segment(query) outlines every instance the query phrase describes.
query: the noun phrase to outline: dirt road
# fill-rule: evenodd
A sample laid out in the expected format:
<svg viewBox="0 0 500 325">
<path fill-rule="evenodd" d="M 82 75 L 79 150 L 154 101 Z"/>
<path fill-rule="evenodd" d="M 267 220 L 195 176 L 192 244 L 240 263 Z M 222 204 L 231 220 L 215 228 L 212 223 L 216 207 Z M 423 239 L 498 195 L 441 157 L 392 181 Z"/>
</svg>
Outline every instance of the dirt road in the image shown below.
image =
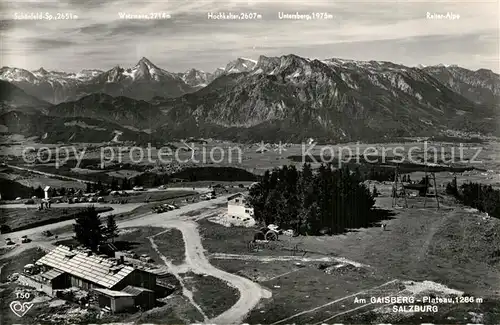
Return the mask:
<svg viewBox="0 0 500 325">
<path fill-rule="evenodd" d="M 186 244 L 186 263 L 194 273 L 202 274 L 206 274 L 222 280 L 239 290 L 240 294 L 239 300 L 229 309 L 220 315 L 210 320 L 210 323 L 221 324 L 241 324 L 247 315 L 259 302 L 263 298 L 270 298 L 272 293 L 259 285 L 246 278 L 220 270 L 211 265 L 209 261 L 205 255 L 196 223 L 191 221 L 174 220 L 176 221 L 168 221 L 168 226 L 174 228 L 178 229 L 182 232 L 184 241 Z"/>
<path fill-rule="evenodd" d="M 271 292 L 263 288 L 259 285 L 246 278 L 223 271 L 212 266 L 206 256 L 201 242 L 201 238 L 197 228 L 197 223 L 192 220 L 197 219 L 198 215 L 188 216 L 186 214 L 193 211 L 200 210 L 200 214 L 216 208 L 221 204 L 227 202 L 227 197 L 232 195 L 227 195 L 208 201 L 203 201 L 182 207 L 179 209 L 159 214 L 152 214 L 140 218 L 124 221 L 118 223 L 120 227 L 135 227 L 147 225 L 154 225 L 159 227 L 172 228 L 178 229 L 182 232 L 185 245 L 186 264 L 194 273 L 210 275 L 226 282 L 230 285 L 238 289 L 240 293 L 240 297 L 236 304 L 228 310 L 214 319 L 210 320 L 212 323 L 227 324 L 231 324 L 241 323 L 245 317 L 259 302 L 263 298 L 271 298 Z"/>
<path fill-rule="evenodd" d="M 120 227 L 135 227 L 147 225 L 154 225 L 159 227 L 172 228 L 178 229 L 182 232 L 185 245 L 186 264 L 193 273 L 210 275 L 226 282 L 230 285 L 238 289 L 240 293 L 240 297 L 236 304 L 219 316 L 211 320 L 212 323 L 228 324 L 231 323 L 241 323 L 245 317 L 259 302 L 263 298 L 271 298 L 271 292 L 263 288 L 259 285 L 246 278 L 223 271 L 212 266 L 206 256 L 201 242 L 201 238 L 197 228 L 197 224 L 191 219 L 197 219 L 198 215 L 192 216 L 187 216 L 186 213 L 198 210 L 202 213 L 215 208 L 221 204 L 227 202 L 227 197 L 232 195 L 227 195 L 208 201 L 203 201 L 182 207 L 179 209 L 159 214 L 152 214 L 147 216 L 118 223 Z"/>
</svg>

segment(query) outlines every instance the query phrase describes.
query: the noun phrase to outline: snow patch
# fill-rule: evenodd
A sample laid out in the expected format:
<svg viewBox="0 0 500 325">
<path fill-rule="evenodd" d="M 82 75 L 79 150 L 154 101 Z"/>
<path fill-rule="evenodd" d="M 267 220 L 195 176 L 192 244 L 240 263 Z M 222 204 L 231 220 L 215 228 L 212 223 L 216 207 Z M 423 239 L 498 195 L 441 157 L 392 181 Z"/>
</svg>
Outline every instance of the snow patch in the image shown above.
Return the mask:
<svg viewBox="0 0 500 325">
<path fill-rule="evenodd" d="M 431 291 L 438 292 L 447 295 L 451 295 L 462 296 L 465 292 L 453 289 L 452 289 L 442 284 L 431 281 L 426 280 L 422 282 L 406 281 L 402 281 L 408 291 L 415 295 L 416 295 Z"/>
</svg>

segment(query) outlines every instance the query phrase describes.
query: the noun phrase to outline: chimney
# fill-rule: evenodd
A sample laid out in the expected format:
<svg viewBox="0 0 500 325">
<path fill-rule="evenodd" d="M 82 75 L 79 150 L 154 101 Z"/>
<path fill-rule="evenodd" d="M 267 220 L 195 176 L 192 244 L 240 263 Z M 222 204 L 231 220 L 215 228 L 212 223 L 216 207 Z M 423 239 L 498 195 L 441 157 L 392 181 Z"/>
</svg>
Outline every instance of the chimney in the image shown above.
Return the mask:
<svg viewBox="0 0 500 325">
<path fill-rule="evenodd" d="M 122 264 L 120 265 L 124 264 L 124 257 L 122 254 L 119 259 L 119 264 Z"/>
<path fill-rule="evenodd" d="M 88 251 L 87 254 L 88 257 L 92 256 L 92 251 Z"/>
</svg>

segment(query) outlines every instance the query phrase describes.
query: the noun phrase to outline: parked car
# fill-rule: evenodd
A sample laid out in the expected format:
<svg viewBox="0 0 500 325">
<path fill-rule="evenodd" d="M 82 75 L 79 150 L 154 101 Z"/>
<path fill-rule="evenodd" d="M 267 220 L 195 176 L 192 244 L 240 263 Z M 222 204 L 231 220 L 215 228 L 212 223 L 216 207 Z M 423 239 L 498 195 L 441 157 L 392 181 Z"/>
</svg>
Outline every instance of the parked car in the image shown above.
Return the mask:
<svg viewBox="0 0 500 325">
<path fill-rule="evenodd" d="M 31 242 L 31 238 L 30 240 L 27 236 L 23 236 L 21 240 L 21 243 L 27 243 Z"/>
<path fill-rule="evenodd" d="M 162 207 L 168 211 L 175 209 L 172 205 L 168 204 L 162 204 Z"/>
<path fill-rule="evenodd" d="M 126 251 L 126 256 L 130 257 L 128 258 L 138 259 L 139 257 L 140 256 L 133 251 L 129 250 L 130 251 Z"/>
<path fill-rule="evenodd" d="M 6 241 L 6 245 L 14 245 L 15 243 L 9 238 L 8 238 L 4 241 Z"/>
<path fill-rule="evenodd" d="M 161 206 L 156 206 L 152 208 L 152 212 L 157 213 L 162 213 L 167 211 L 169 210 L 167 210 Z"/>
<path fill-rule="evenodd" d="M 42 235 L 46 237 L 50 237 L 53 236 L 53 233 L 51 232 L 52 231 L 46 230 L 42 232 Z"/>
<path fill-rule="evenodd" d="M 144 262 L 148 263 L 150 262 L 154 262 L 154 261 L 150 256 L 146 254 L 142 254 L 139 259 Z"/>
<path fill-rule="evenodd" d="M 144 191 L 144 188 L 141 186 L 135 186 L 134 188 L 133 186 L 133 191 Z"/>
</svg>

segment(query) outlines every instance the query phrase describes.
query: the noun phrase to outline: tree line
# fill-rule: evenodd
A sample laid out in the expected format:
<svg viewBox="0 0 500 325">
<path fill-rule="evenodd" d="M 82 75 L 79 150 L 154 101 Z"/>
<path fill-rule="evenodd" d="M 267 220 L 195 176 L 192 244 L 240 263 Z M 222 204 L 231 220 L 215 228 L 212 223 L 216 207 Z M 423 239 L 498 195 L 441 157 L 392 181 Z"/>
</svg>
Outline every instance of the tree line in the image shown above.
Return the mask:
<svg viewBox="0 0 500 325">
<path fill-rule="evenodd" d="M 366 177 L 358 169 L 350 170 L 347 166 L 337 170 L 330 164 L 321 164 L 317 171 L 313 171 L 310 164 L 305 163 L 300 171 L 293 165 L 280 167 L 266 172 L 258 184 L 250 188 L 249 197 L 249 203 L 253 206 L 256 220 L 266 225 L 277 224 L 283 229 L 293 229 L 298 233 L 306 235 L 332 234 L 341 233 L 350 228 L 366 227 L 376 220 L 377 216 L 373 208 L 375 202 L 373 195 L 363 183 Z"/>
<path fill-rule="evenodd" d="M 475 208 L 480 211 L 488 213 L 491 217 L 500 218 L 500 190 L 495 189 L 490 185 L 486 185 L 472 182 L 463 184 L 459 187 L 457 183 L 456 176 L 446 187 L 446 193 L 454 197 L 463 204 Z"/>
</svg>

